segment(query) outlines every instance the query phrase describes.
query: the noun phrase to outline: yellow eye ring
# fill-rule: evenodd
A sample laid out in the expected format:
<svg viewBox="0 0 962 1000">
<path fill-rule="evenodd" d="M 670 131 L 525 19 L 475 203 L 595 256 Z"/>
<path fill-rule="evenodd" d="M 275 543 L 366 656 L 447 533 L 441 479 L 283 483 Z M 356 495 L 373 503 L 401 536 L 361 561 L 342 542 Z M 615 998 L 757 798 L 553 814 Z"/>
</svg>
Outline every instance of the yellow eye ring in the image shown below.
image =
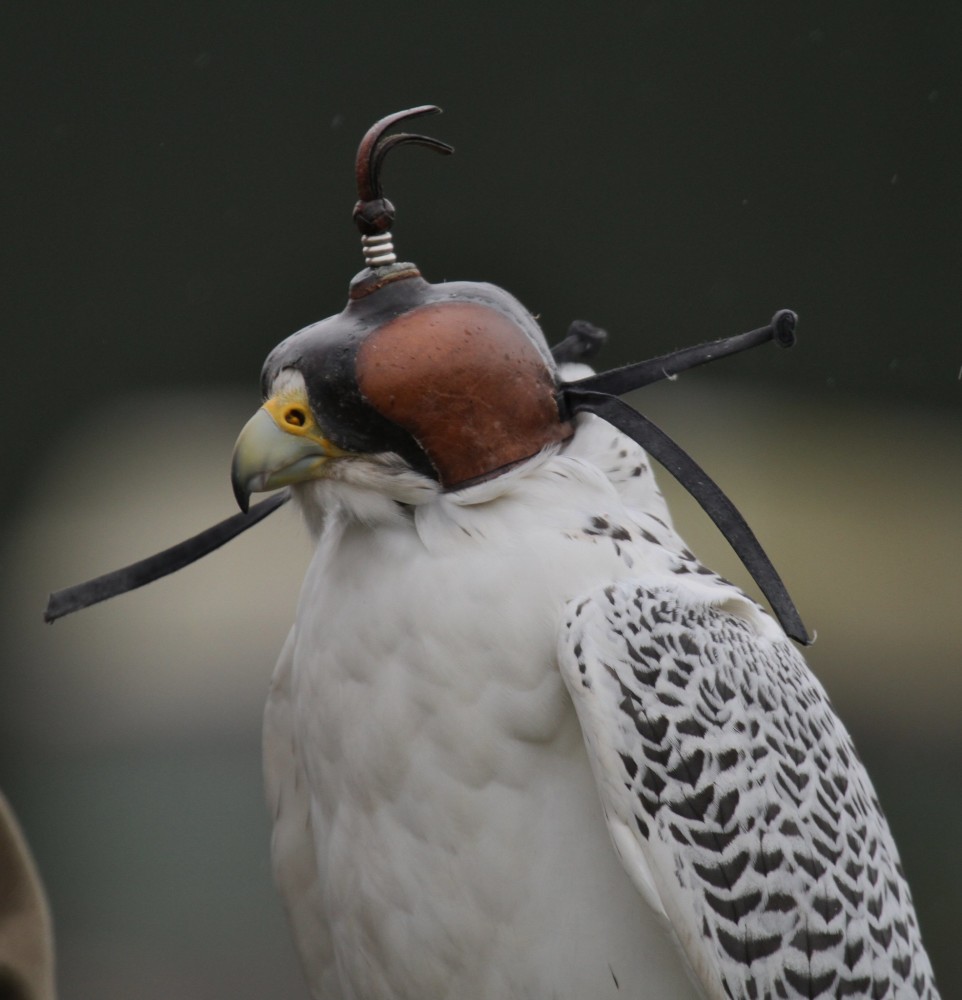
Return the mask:
<svg viewBox="0 0 962 1000">
<path fill-rule="evenodd" d="M 318 445 L 325 457 L 343 457 L 349 454 L 330 442 L 320 431 L 308 401 L 303 393 L 281 393 L 265 401 L 262 408 L 266 411 L 279 429 L 285 433 L 313 441 Z"/>
<path fill-rule="evenodd" d="M 264 408 L 271 416 L 279 428 L 286 432 L 294 435 L 311 437 L 317 432 L 316 422 L 305 398 L 281 395 L 268 400 L 264 404 Z"/>
</svg>

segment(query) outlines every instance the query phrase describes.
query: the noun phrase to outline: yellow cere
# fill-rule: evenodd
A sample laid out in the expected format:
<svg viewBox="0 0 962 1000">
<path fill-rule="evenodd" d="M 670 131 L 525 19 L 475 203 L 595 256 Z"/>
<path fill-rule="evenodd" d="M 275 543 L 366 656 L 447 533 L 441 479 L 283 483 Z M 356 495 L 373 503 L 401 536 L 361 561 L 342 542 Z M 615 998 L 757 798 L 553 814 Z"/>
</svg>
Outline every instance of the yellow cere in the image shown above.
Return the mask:
<svg viewBox="0 0 962 1000">
<path fill-rule="evenodd" d="M 342 457 L 349 454 L 334 444 L 322 434 L 302 391 L 282 391 L 262 405 L 281 430 L 291 434 L 304 437 L 317 443 L 329 457 Z"/>
</svg>

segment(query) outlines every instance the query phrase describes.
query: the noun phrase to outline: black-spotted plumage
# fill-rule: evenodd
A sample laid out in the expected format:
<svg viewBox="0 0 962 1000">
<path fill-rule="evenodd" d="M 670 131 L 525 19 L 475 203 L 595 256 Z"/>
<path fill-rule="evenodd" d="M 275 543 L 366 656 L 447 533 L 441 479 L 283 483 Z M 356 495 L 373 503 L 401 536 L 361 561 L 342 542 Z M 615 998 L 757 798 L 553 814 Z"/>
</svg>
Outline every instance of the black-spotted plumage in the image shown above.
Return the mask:
<svg viewBox="0 0 962 1000">
<path fill-rule="evenodd" d="M 603 588 L 569 606 L 560 660 L 584 730 L 610 827 L 627 869 L 665 909 L 692 965 L 713 996 L 736 998 L 937 998 L 937 993 L 893 840 L 870 782 L 849 737 L 822 688 L 795 649 L 749 601 L 723 582 L 700 585 L 691 577 L 675 585 L 635 579 Z"/>
<path fill-rule="evenodd" d="M 344 311 L 291 337 L 271 353 L 264 370 L 265 403 L 237 439 L 232 466 L 234 493 L 245 510 L 250 493 L 287 485 L 306 518 L 315 548 L 291 633 L 275 673 L 265 719 L 265 755 L 275 871 L 314 996 L 328 1000 L 504 1000 L 794 1000 L 819 997 L 938 1000 L 892 837 L 851 740 L 786 634 L 805 644 L 808 634 L 782 582 L 743 518 L 707 474 L 656 426 L 612 396 L 772 339 L 786 347 L 794 341 L 795 313 L 781 309 L 765 327 L 596 376 L 577 364 L 601 343 L 600 330 L 576 323 L 553 357 L 534 318 L 508 292 L 482 283 L 428 284 L 412 264 L 397 264 L 388 230 L 394 210 L 379 187 L 379 167 L 388 150 L 408 142 L 450 153 L 438 140 L 386 129 L 437 109 L 427 106 L 382 118 L 361 141 L 356 168 L 365 261 Z M 675 533 L 643 447 L 688 489 L 731 542 L 779 620 L 699 562 Z M 140 565 L 54 596 L 49 620 L 152 579 L 209 551 L 264 515 L 250 512 Z"/>
<path fill-rule="evenodd" d="M 851 741 L 787 635 L 805 643 L 809 636 L 781 580 L 741 515 L 702 469 L 659 429 L 614 396 L 716 358 L 771 341 L 793 344 L 796 314 L 780 309 L 766 327 L 594 377 L 576 362 L 594 353 L 604 336 L 577 323 L 552 357 L 534 318 L 505 291 L 476 283 L 428 285 L 411 265 L 392 263 L 391 207 L 380 191 L 377 167 L 389 149 L 406 142 L 442 148 L 434 139 L 384 131 L 401 120 L 437 110 L 426 107 L 383 118 L 362 140 L 357 162 L 359 222 L 369 268 L 354 280 L 346 310 L 286 341 L 265 366 L 265 405 L 239 438 L 232 470 L 236 496 L 290 482 L 316 538 L 316 551 L 268 707 L 265 745 L 275 825 L 274 862 L 317 997 L 633 999 L 640 1000 L 788 1000 L 821 996 L 937 1000 L 892 838 Z M 675 533 L 643 447 L 680 480 L 732 543 L 779 620 L 698 562 Z"/>
</svg>

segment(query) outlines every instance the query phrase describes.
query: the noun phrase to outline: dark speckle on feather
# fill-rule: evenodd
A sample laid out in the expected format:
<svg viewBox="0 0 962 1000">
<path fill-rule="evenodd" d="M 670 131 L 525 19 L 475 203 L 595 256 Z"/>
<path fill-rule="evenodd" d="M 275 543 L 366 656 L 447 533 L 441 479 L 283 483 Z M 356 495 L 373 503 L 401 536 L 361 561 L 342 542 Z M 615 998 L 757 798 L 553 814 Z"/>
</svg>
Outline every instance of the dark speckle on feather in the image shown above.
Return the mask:
<svg viewBox="0 0 962 1000">
<path fill-rule="evenodd" d="M 569 650 L 578 641 L 577 683 L 594 680 L 591 692 L 575 693 L 608 728 L 592 736 L 621 757 L 612 801 L 605 801 L 606 814 L 615 814 L 618 793 L 639 837 L 669 852 L 666 870 L 690 896 L 693 915 L 727 995 L 735 1000 L 799 1000 L 814 997 L 939 1000 L 920 939 L 908 892 L 875 797 L 847 737 L 819 685 L 787 643 L 758 644 L 753 624 L 705 604 L 689 607 L 683 601 L 685 578 L 650 589 L 628 583 L 603 588 L 573 625 Z M 701 566 L 686 549 L 675 565 Z M 607 516 L 604 529 L 592 521 L 596 533 L 617 531 Z"/>
</svg>

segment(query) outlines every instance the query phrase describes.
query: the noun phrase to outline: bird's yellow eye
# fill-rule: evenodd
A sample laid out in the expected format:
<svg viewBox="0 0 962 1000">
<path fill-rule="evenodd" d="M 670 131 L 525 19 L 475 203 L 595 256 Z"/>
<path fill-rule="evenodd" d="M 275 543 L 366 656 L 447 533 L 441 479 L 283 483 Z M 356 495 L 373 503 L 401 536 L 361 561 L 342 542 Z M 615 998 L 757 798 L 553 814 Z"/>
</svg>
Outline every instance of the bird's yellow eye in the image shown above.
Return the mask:
<svg viewBox="0 0 962 1000">
<path fill-rule="evenodd" d="M 302 408 L 295 406 L 290 406 L 284 411 L 283 418 L 284 422 L 289 426 L 299 428 L 304 427 L 307 422 L 307 416 Z"/>
</svg>

